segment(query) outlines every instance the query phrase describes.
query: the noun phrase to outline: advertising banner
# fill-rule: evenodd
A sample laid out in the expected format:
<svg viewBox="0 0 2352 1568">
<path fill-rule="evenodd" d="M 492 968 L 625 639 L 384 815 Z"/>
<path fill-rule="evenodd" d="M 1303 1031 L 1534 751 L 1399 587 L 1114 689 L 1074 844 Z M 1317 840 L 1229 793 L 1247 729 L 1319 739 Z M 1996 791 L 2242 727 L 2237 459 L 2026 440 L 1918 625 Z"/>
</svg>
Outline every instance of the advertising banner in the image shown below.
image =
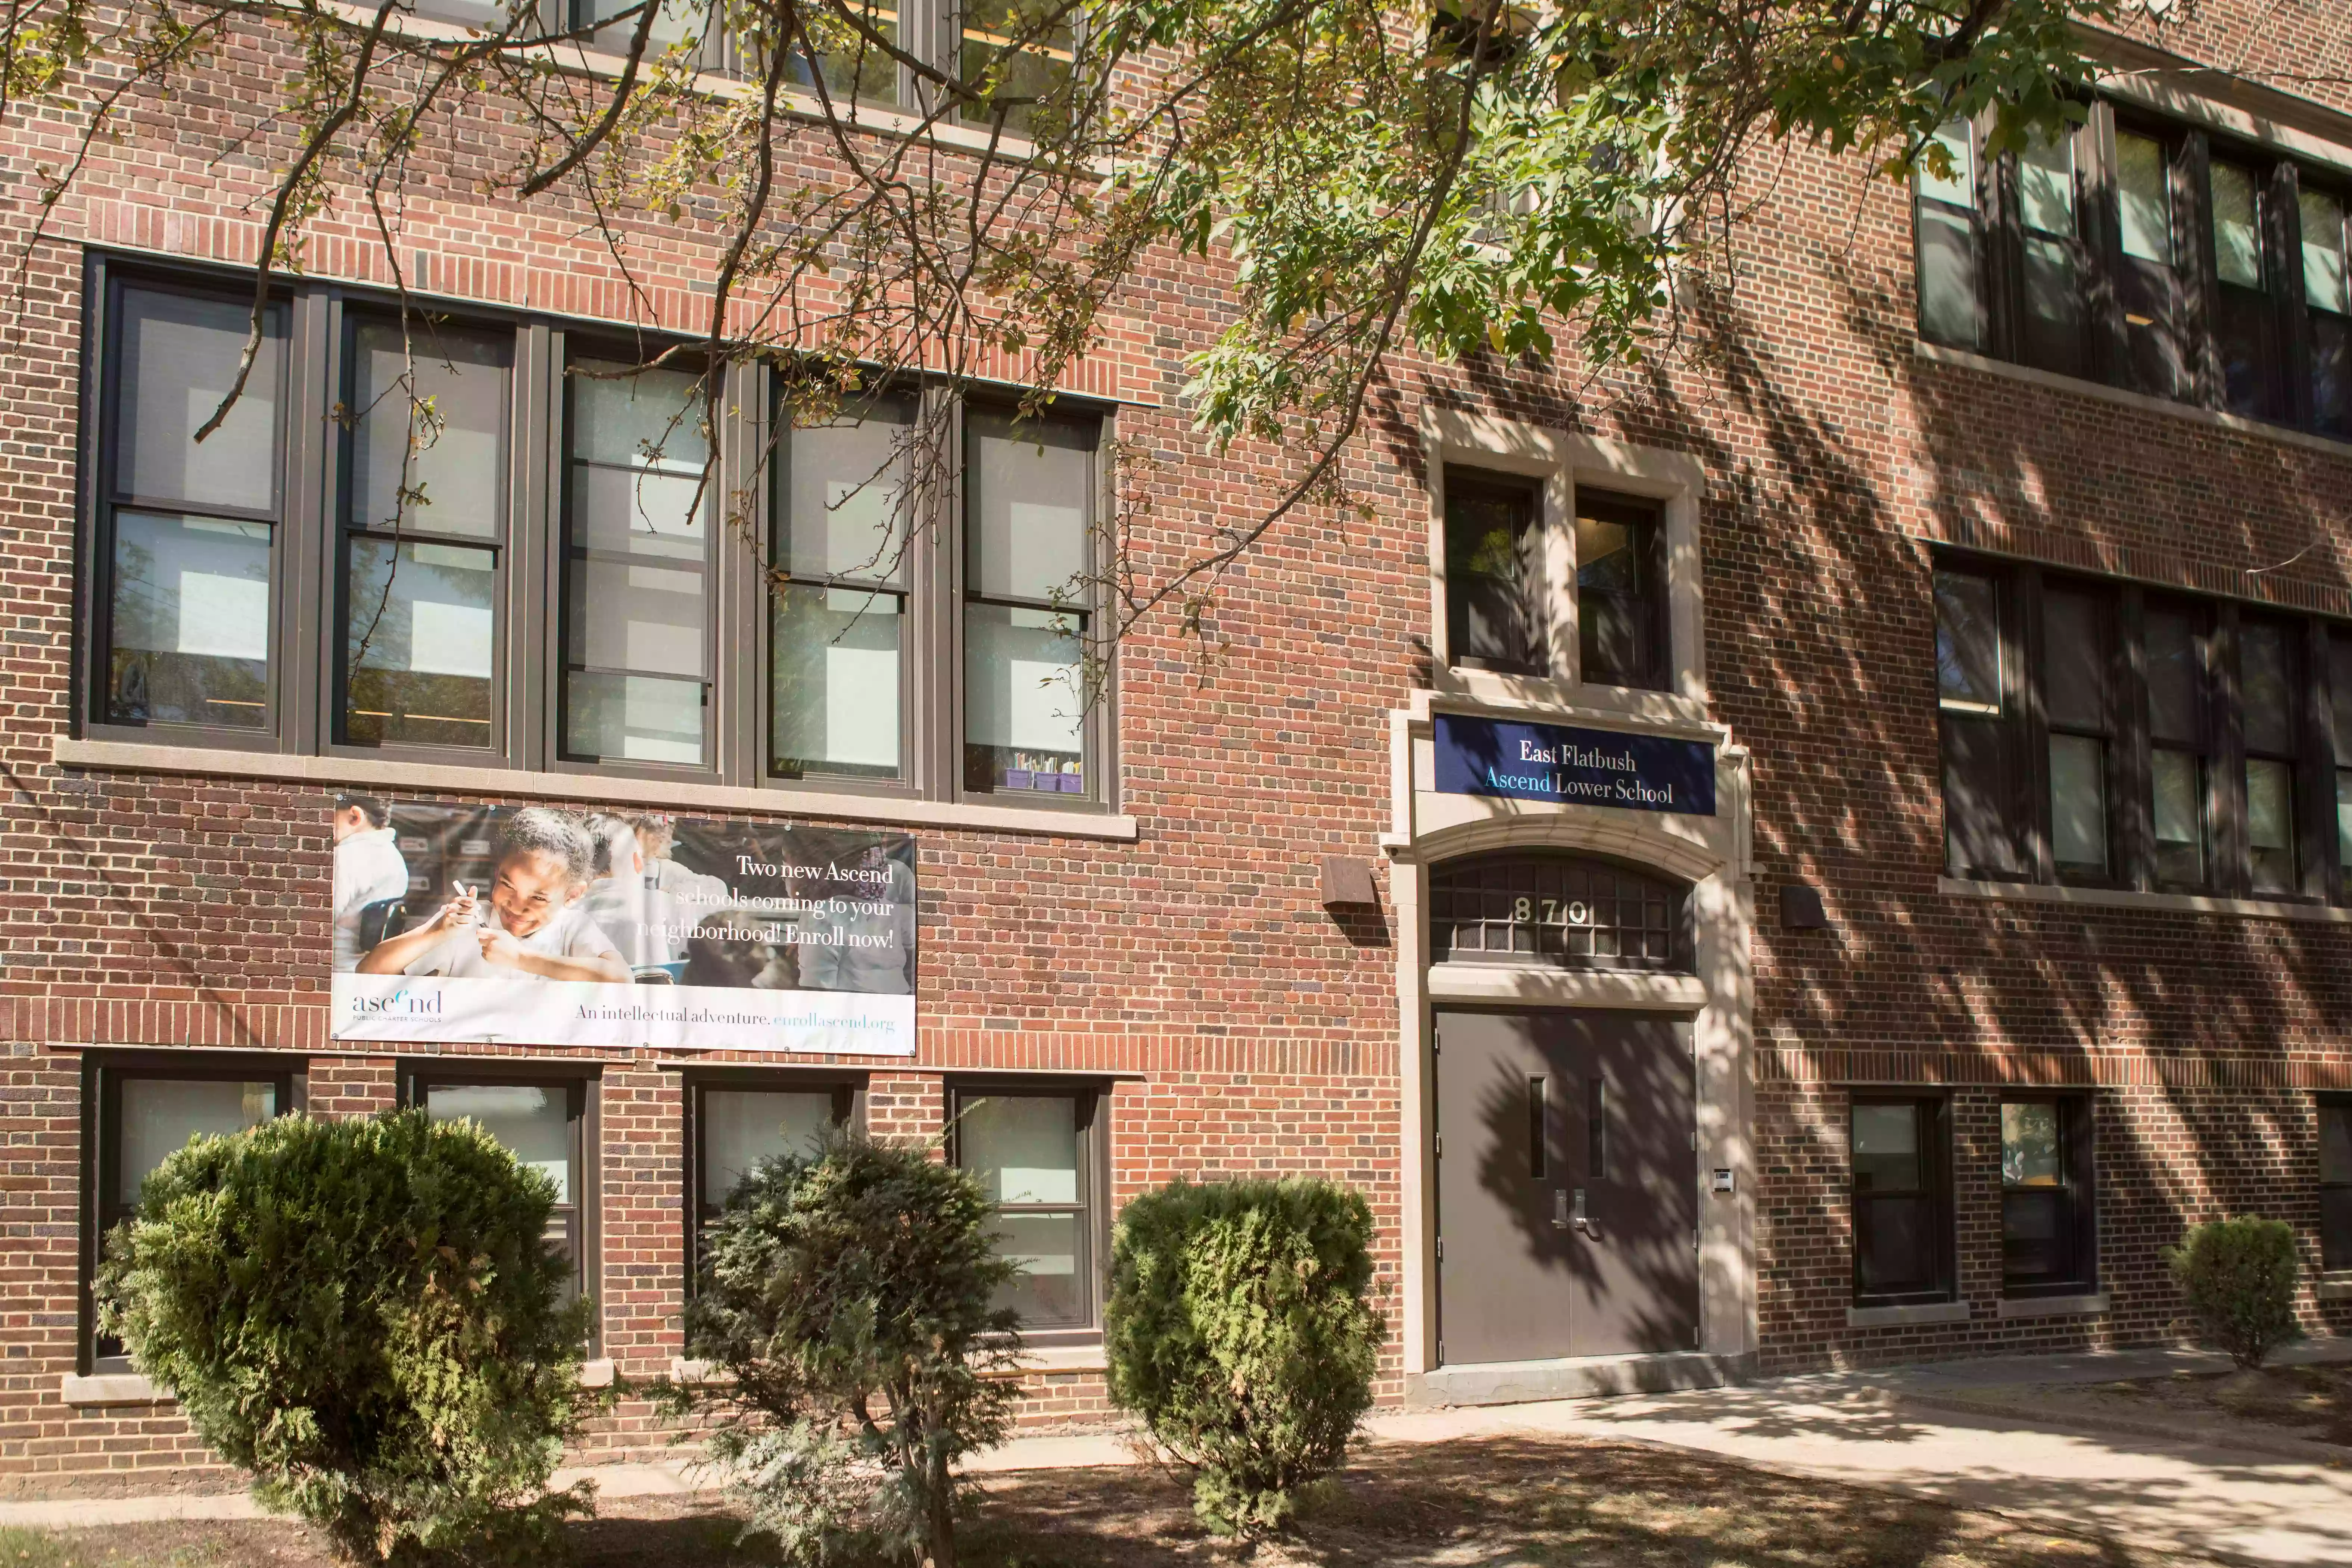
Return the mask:
<svg viewBox="0 0 2352 1568">
<path fill-rule="evenodd" d="M 1715 748 L 1705 742 L 1566 726 L 1513 721 L 1441 712 L 1433 716 L 1434 788 L 1444 793 L 1596 805 L 1710 816 L 1716 813 Z"/>
<path fill-rule="evenodd" d="M 333 1033 L 336 1039 L 719 1048 L 908 1056 L 915 1050 L 916 873 L 914 839 L 903 834 L 508 806 L 382 801 L 344 795 L 335 806 Z"/>
</svg>

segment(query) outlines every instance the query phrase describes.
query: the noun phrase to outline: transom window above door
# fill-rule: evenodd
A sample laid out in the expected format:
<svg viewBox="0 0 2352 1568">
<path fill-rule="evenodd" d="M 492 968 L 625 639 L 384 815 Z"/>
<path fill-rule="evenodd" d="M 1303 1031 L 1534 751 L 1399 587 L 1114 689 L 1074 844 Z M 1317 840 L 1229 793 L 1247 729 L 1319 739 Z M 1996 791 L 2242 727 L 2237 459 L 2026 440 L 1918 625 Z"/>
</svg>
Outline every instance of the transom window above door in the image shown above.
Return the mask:
<svg viewBox="0 0 2352 1568">
<path fill-rule="evenodd" d="M 1536 963 L 1563 968 L 1612 968 L 1688 971 L 1692 966 L 1687 891 L 1682 884 L 1595 858 L 1509 851 L 1450 861 L 1433 869 L 1431 891 L 1432 955 L 1438 962 Z"/>
</svg>

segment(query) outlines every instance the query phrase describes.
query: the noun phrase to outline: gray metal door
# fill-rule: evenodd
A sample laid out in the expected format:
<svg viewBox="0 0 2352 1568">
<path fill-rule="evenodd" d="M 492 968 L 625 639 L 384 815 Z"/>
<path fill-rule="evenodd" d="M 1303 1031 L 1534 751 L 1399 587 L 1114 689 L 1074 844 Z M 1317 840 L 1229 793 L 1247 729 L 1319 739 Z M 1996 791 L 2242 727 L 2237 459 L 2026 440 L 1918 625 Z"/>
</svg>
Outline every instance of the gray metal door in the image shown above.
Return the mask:
<svg viewBox="0 0 2352 1568">
<path fill-rule="evenodd" d="M 1439 1012 L 1436 1099 L 1440 1362 L 1454 1364 L 1692 1348 L 1696 1320 L 1695 1100 L 1688 1022 L 1629 1012 Z"/>
</svg>

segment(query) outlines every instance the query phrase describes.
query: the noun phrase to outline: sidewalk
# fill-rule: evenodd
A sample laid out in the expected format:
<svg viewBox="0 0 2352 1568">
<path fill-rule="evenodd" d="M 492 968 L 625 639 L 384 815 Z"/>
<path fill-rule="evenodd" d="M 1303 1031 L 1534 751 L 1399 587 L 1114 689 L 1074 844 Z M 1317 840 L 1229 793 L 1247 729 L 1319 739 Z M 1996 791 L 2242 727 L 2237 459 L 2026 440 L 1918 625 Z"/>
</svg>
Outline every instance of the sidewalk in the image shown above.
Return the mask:
<svg viewBox="0 0 2352 1568">
<path fill-rule="evenodd" d="M 2044 1358 L 2010 1358 L 1778 1379 L 1731 1388 L 1517 1405 L 1379 1412 L 1366 1425 L 1372 1442 L 1410 1444 L 1496 1436 L 1547 1436 L 1639 1442 L 1714 1454 L 1783 1473 L 1895 1490 L 2147 1548 L 2261 1565 L 2352 1564 L 2352 1467 L 2203 1443 L 2193 1431 L 2168 1436 L 2053 1426 L 2007 1409 L 1972 1410 L 1937 1400 L 2021 1384 L 2102 1381 L 2227 1369 L 2225 1357 L 2158 1351 Z M 259 1515 L 247 1496 L 227 1495 L 0 1502 L 0 1525 L 76 1527 L 176 1519 L 237 1519 Z M 974 1458 L 970 1468 L 987 1472 L 1110 1466 L 1138 1462 L 1123 1440 L 1112 1433 L 1023 1436 Z M 558 1484 L 592 1477 L 606 1498 L 691 1492 L 711 1485 L 711 1473 L 678 1459 L 559 1471 Z M 2352 1360 L 2352 1342 L 2313 1342 L 2293 1347 L 2281 1361 Z"/>
</svg>

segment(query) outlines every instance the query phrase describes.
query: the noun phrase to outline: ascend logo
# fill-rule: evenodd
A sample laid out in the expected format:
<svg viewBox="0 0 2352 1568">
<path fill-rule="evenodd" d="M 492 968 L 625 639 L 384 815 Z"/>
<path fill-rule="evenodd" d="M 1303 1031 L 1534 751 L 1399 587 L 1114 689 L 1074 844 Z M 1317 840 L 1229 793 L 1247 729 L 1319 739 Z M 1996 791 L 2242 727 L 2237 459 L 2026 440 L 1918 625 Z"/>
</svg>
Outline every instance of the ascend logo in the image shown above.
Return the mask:
<svg viewBox="0 0 2352 1568">
<path fill-rule="evenodd" d="M 358 996 L 352 999 L 352 1011 L 357 1016 L 396 1014 L 406 1016 L 436 1016 L 442 1013 L 443 998 L 437 990 L 428 994 L 419 994 L 404 987 L 380 997 Z"/>
</svg>

